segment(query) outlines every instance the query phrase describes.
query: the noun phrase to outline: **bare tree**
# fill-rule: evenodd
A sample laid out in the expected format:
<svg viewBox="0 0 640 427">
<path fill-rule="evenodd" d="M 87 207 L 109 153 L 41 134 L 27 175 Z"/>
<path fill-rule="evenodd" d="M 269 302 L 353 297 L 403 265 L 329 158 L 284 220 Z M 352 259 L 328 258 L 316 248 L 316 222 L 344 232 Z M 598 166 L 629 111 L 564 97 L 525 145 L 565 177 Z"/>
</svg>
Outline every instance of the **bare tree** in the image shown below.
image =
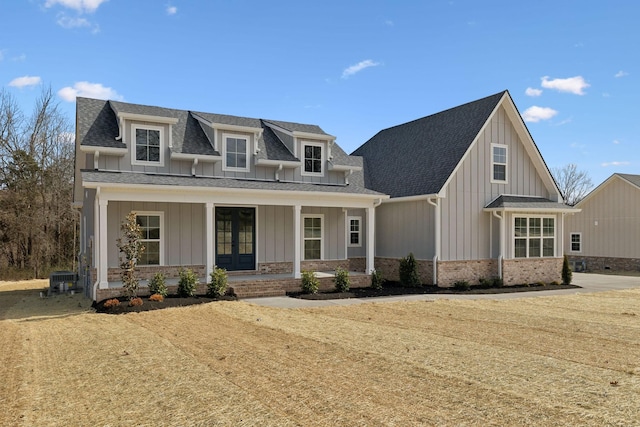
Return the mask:
<svg viewBox="0 0 640 427">
<path fill-rule="evenodd" d="M 589 192 L 593 186 L 592 181 L 587 172 L 578 170 L 577 165 L 572 163 L 571 163 L 561 167 L 556 167 L 551 170 L 553 176 L 564 198 L 566 205 L 573 206 L 583 199 Z"/>
</svg>

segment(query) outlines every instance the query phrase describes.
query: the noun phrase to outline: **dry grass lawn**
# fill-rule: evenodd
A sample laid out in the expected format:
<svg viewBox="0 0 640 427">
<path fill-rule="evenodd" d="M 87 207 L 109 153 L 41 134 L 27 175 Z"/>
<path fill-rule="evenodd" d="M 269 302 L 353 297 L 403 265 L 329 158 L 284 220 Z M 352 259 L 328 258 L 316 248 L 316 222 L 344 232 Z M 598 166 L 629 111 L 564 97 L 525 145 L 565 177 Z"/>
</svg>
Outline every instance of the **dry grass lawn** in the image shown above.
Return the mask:
<svg viewBox="0 0 640 427">
<path fill-rule="evenodd" d="M 86 299 L 78 295 L 39 299 L 38 292 L 47 281 L 18 283 L 0 282 L 0 425 L 23 426 L 121 425 L 238 426 L 434 425 L 503 426 L 532 425 L 557 426 L 640 425 L 640 290 L 499 301 L 439 300 L 435 302 L 377 303 L 317 309 L 291 310 L 260 307 L 246 302 L 223 302 L 118 316 L 93 314 Z"/>
</svg>

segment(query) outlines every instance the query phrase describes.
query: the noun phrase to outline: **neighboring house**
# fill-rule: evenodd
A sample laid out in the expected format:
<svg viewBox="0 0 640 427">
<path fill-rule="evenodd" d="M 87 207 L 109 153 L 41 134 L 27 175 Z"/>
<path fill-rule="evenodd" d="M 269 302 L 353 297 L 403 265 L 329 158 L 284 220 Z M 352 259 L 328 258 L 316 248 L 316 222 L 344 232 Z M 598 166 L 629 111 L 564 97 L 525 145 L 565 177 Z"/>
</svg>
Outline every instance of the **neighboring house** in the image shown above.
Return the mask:
<svg viewBox="0 0 640 427">
<path fill-rule="evenodd" d="M 599 270 L 605 269 L 635 271 L 640 270 L 640 175 L 622 174 L 615 173 L 596 188 L 575 206 L 582 212 L 566 218 L 565 252 L 574 265 L 576 269 Z"/>
<path fill-rule="evenodd" d="M 146 250 L 138 263 L 139 277 L 147 280 L 159 271 L 175 280 L 181 267 L 192 268 L 204 283 L 215 266 L 242 272 L 259 280 L 261 275 L 277 274 L 299 279 L 302 270 L 331 271 L 340 266 L 369 274 L 374 267 L 374 209 L 387 195 L 364 188 L 362 158 L 348 155 L 335 143 L 335 138 L 314 125 L 213 114 L 83 98 L 77 98 L 74 205 L 80 210 L 80 274 L 89 296 L 97 300 L 121 292 L 119 256 L 116 240 L 121 235 L 120 226 L 128 212 L 136 212 Z"/>
<path fill-rule="evenodd" d="M 464 279 L 474 285 L 481 278 L 503 277 L 505 284 L 561 281 L 563 221 L 565 214 L 577 211 L 565 205 L 560 192 L 508 92 L 500 93 L 426 117 L 381 131 L 351 154 L 364 157 L 365 184 L 367 188 L 390 195 L 376 210 L 376 266 L 386 277 L 397 278 L 399 259 L 412 252 L 418 261 L 423 282 L 447 286 Z"/>
</svg>

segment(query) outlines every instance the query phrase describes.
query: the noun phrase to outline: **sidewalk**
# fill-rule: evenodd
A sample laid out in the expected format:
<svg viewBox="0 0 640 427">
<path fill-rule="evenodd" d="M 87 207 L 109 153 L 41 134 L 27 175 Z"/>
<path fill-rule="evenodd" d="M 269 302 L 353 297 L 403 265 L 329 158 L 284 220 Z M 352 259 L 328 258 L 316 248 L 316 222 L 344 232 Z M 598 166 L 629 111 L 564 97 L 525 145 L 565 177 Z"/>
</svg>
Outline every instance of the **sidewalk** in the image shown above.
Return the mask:
<svg viewBox="0 0 640 427">
<path fill-rule="evenodd" d="M 430 294 L 395 296 L 368 298 L 359 299 L 355 298 L 330 300 L 305 300 L 287 297 L 268 297 L 247 299 L 243 301 L 259 305 L 278 308 L 304 308 L 338 306 L 344 306 L 374 302 L 419 301 L 427 301 L 439 299 L 462 299 L 466 300 L 481 299 L 492 299 L 499 300 L 573 294 L 609 291 L 633 288 L 640 288 L 640 277 L 607 275 L 584 273 L 573 273 L 573 284 L 580 286 L 583 289 L 573 289 L 538 291 L 497 294 L 473 295 L 447 294 Z"/>
</svg>

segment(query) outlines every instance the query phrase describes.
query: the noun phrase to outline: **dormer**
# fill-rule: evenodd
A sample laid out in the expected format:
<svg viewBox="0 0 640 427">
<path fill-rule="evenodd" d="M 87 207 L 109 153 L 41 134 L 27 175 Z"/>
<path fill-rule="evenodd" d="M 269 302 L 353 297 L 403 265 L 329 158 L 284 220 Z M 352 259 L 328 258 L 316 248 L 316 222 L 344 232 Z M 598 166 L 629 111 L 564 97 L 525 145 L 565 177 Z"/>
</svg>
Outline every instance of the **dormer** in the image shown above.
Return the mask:
<svg viewBox="0 0 640 427">
<path fill-rule="evenodd" d="M 129 148 L 132 165 L 161 167 L 165 165 L 165 158 L 168 151 L 173 145 L 172 137 L 173 131 L 173 126 L 178 123 L 178 118 L 157 115 L 136 113 L 120 110 L 116 108 L 119 130 L 119 134 L 115 140 L 121 140 Z"/>
<path fill-rule="evenodd" d="M 222 161 L 222 170 L 226 172 L 250 172 L 250 167 L 252 159 L 259 151 L 258 142 L 262 136 L 263 130 L 258 120 L 252 119 L 246 119 L 237 117 L 202 113 L 197 113 L 191 112 L 192 116 L 200 123 L 212 146 L 216 152 L 221 153 Z"/>
</svg>

